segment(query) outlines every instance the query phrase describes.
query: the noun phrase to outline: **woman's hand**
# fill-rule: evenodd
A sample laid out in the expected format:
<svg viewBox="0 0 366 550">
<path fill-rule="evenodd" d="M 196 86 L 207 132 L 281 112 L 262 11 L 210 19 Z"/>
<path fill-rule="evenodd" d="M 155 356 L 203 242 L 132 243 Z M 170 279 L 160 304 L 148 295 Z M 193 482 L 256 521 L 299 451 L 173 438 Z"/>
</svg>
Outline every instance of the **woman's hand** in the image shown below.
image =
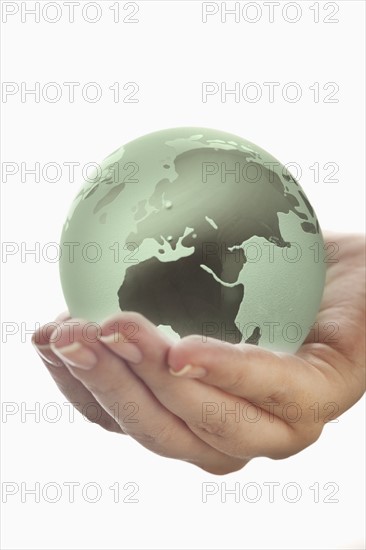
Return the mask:
<svg viewBox="0 0 366 550">
<path fill-rule="evenodd" d="M 85 341 L 82 329 L 86 322 L 79 319 L 71 339 L 66 320 L 57 333 L 57 339 L 47 351 L 49 357 L 60 358 L 63 366 L 60 371 L 67 382 L 59 384 L 66 395 L 77 395 L 100 404 L 108 421 L 105 427 L 126 432 L 150 449 L 165 456 L 189 461 L 212 473 L 222 474 L 241 469 L 252 457 L 261 456 L 283 458 L 299 452 L 318 438 L 325 423 L 337 417 L 354 404 L 363 395 L 365 379 L 365 241 L 363 236 L 332 234 L 326 240 L 339 245 L 338 262 L 328 264 L 326 286 L 315 330 L 310 332 L 306 341 L 295 355 L 275 353 L 247 344 L 235 345 L 191 335 L 174 344 L 143 316 L 132 312 L 120 313 L 102 324 L 102 337 L 95 342 Z M 132 403 L 137 413 L 134 419 L 127 414 Z M 338 329 L 330 339 L 329 324 Z M 131 326 L 135 332 L 131 343 Z"/>
<path fill-rule="evenodd" d="M 111 320 L 102 325 L 102 334 L 108 338 L 103 341 L 98 330 L 98 339 L 92 336 L 89 323 L 85 320 L 68 318 L 67 314 L 40 328 L 33 336 L 33 344 L 59 388 L 75 407 L 91 421 L 99 423 L 106 430 L 128 434 L 148 449 L 163 456 L 188 461 L 212 473 L 222 474 L 241 469 L 246 462 L 229 456 L 214 449 L 191 431 L 185 422 L 162 405 L 150 389 L 133 371 L 139 367 L 163 370 L 166 380 L 166 391 L 169 391 L 169 381 L 179 389 L 181 381 L 175 380 L 168 370 L 166 359 L 171 343 L 167 337 L 151 323 L 137 313 L 125 313 L 116 317 L 121 332 L 114 333 L 115 322 Z M 124 334 L 131 335 L 131 328 L 138 331 L 138 346 L 124 338 Z M 107 340 L 111 333 L 113 342 Z"/>
</svg>

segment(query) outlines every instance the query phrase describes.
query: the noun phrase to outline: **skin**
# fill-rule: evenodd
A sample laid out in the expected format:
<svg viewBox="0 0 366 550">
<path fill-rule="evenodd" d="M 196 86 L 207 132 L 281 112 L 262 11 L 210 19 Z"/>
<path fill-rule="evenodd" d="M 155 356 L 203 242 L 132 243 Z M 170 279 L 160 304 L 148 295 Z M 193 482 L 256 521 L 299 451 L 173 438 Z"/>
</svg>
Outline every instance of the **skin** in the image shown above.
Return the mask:
<svg viewBox="0 0 366 550">
<path fill-rule="evenodd" d="M 333 263 L 328 263 L 325 291 L 315 327 L 296 354 L 275 353 L 247 344 L 232 344 L 196 335 L 188 336 L 174 343 L 142 315 L 134 312 L 124 312 L 104 320 L 99 331 L 82 331 L 88 321 L 69 318 L 67 313 L 56 319 L 56 323 L 49 323 L 33 334 L 33 342 L 45 365 L 63 394 L 94 422 L 98 408 L 98 423 L 107 430 L 127 434 L 152 451 L 163 456 L 188 461 L 211 473 L 224 474 L 241 469 L 251 459 L 260 455 L 279 460 L 295 454 L 317 441 L 325 424 L 339 416 L 359 400 L 365 391 L 365 239 L 364 235 L 328 233 L 325 237 L 326 244 L 335 243 L 339 247 Z M 92 402 L 94 407 L 84 407 Z"/>
</svg>

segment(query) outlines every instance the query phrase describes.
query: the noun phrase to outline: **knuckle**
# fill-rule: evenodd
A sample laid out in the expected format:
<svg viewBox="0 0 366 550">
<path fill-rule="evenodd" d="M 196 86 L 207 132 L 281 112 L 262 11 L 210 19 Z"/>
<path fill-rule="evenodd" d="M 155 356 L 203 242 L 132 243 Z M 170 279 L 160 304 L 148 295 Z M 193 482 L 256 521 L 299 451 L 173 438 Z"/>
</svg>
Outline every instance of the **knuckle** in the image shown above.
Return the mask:
<svg viewBox="0 0 366 550">
<path fill-rule="evenodd" d="M 124 312 L 120 320 L 121 324 L 136 323 L 137 325 L 141 325 L 146 319 L 141 313 L 137 312 Z"/>
<path fill-rule="evenodd" d="M 120 383 L 114 379 L 112 380 L 102 379 L 99 378 L 95 378 L 87 380 L 80 378 L 86 388 L 95 396 L 104 401 L 112 395 L 121 395 L 123 388 L 123 393 L 128 389 Z"/>
<path fill-rule="evenodd" d="M 219 437 L 220 438 L 229 437 L 232 430 L 232 424 L 229 423 L 211 419 L 209 422 L 201 421 L 195 422 L 190 424 L 190 427 L 195 431 L 202 435 L 205 434 Z"/>
<path fill-rule="evenodd" d="M 126 429 L 127 433 L 136 440 L 142 445 L 154 451 L 154 452 L 163 456 L 176 456 L 167 450 L 171 447 L 174 448 L 174 445 L 171 445 L 173 439 L 173 435 L 171 430 L 169 426 L 163 425 L 150 430 L 152 431 L 147 431 L 142 429 L 138 430 L 131 430 L 130 428 Z"/>
<path fill-rule="evenodd" d="M 232 371 L 228 377 L 228 381 L 225 383 L 225 387 L 229 390 L 233 390 L 237 389 L 245 384 L 245 374 L 244 369 L 238 368 Z"/>
<path fill-rule="evenodd" d="M 235 457 L 248 460 L 252 458 L 257 457 L 261 455 L 261 448 L 262 446 L 260 440 L 249 436 L 244 433 L 241 436 L 239 440 L 232 442 L 230 450 L 230 454 Z"/>
<path fill-rule="evenodd" d="M 206 440 L 212 437 L 216 439 L 216 443 L 215 447 L 219 450 L 229 455 L 234 459 L 247 461 L 254 457 L 259 455 L 260 440 L 244 430 L 234 422 L 215 421 L 211 420 L 210 422 L 197 422 L 188 425 L 198 436 Z"/>
<path fill-rule="evenodd" d="M 144 321 L 147 322 L 144 316 L 138 312 L 123 311 L 112 316 L 104 323 L 103 322 L 103 327 L 106 328 L 113 329 L 114 332 L 124 332 L 130 325 L 134 325 L 138 327 L 142 325 Z"/>
<path fill-rule="evenodd" d="M 168 425 L 163 425 L 158 428 L 156 428 L 153 432 L 154 443 L 159 446 L 163 448 L 164 448 L 171 443 L 174 438 L 174 433 L 173 435 L 172 431 Z"/>
<path fill-rule="evenodd" d="M 267 406 L 273 406 L 286 405 L 286 398 L 287 400 L 286 389 L 287 387 L 285 383 L 283 387 L 283 388 L 278 387 L 272 389 L 271 393 L 266 394 L 264 398 L 263 399 L 263 403 Z M 277 408 L 276 411 L 277 413 Z"/>
<path fill-rule="evenodd" d="M 196 349 L 197 345 L 202 343 L 202 337 L 198 335 L 189 335 L 183 337 L 178 341 L 174 345 L 171 350 L 171 355 L 174 359 L 176 355 L 179 356 L 183 353 L 192 354 L 192 349 Z"/>
<path fill-rule="evenodd" d="M 249 362 L 254 359 L 258 359 L 258 354 L 263 354 L 263 350 L 257 346 L 250 344 L 242 342 L 234 345 L 233 349 L 239 359 L 245 360 Z"/>
</svg>

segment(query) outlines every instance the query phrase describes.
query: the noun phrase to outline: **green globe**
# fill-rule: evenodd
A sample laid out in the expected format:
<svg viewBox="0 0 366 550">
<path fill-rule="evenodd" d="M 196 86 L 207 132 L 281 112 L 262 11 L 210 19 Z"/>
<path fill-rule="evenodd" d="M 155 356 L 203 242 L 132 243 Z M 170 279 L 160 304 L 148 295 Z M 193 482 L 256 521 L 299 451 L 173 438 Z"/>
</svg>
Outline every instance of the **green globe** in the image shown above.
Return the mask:
<svg viewBox="0 0 366 550">
<path fill-rule="evenodd" d="M 183 127 L 158 131 L 136 139 L 112 153 L 84 184 L 73 202 L 62 232 L 60 266 L 62 288 L 71 315 L 97 323 L 121 310 L 140 312 L 162 330 L 178 339 L 192 333 L 233 343 L 246 342 L 276 351 L 296 352 L 311 329 L 318 311 L 325 280 L 324 242 L 316 215 L 300 185 L 280 163 L 264 150 L 238 136 L 212 129 Z"/>
</svg>

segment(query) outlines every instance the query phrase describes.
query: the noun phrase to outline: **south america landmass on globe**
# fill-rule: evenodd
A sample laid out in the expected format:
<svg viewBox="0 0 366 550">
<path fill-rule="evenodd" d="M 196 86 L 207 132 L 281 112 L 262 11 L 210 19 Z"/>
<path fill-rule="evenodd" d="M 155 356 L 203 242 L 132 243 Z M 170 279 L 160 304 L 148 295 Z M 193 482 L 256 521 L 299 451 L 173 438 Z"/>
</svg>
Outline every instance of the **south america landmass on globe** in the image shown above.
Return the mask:
<svg viewBox="0 0 366 550">
<path fill-rule="evenodd" d="M 221 131 L 197 128 L 177 128 L 152 133 L 129 143 L 105 159 L 98 174 L 85 184 L 75 199 L 62 232 L 60 270 L 63 290 L 72 315 L 98 322 L 119 310 L 137 311 L 171 334 L 181 337 L 191 334 L 212 336 L 233 343 L 246 342 L 277 350 L 292 351 L 297 349 L 310 329 L 318 310 L 325 280 L 324 244 L 316 215 L 299 184 L 278 161 L 259 147 L 239 137 Z M 73 242 L 73 262 L 70 261 L 70 246 Z M 90 250 L 96 251 L 96 258 L 88 256 Z"/>
</svg>

